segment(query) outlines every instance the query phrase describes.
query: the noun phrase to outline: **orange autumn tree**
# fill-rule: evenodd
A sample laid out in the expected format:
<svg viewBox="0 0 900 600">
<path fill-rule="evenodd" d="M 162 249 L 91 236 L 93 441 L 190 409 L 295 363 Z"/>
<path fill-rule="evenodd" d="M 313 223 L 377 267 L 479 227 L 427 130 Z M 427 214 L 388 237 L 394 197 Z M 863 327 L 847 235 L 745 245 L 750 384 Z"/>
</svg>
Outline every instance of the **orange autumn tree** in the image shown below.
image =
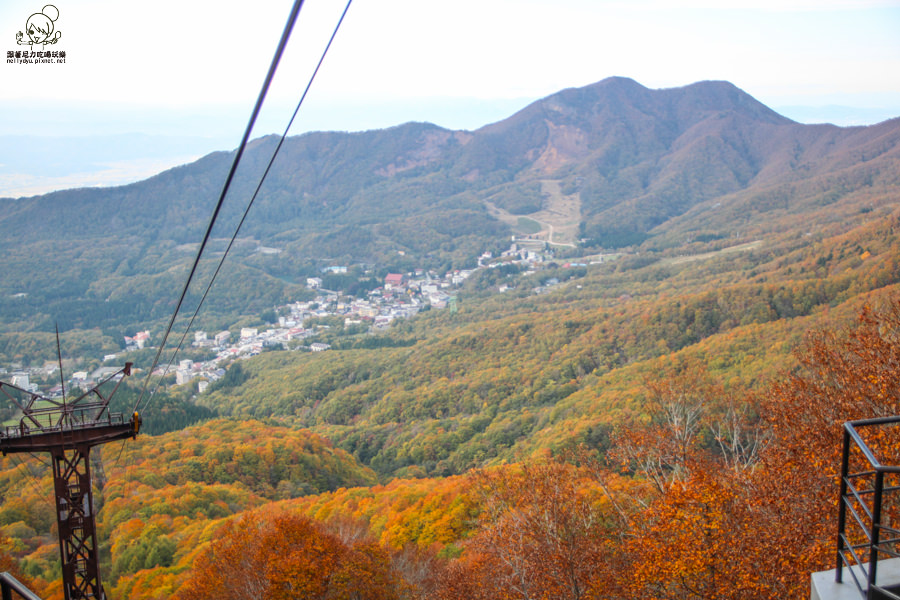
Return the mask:
<svg viewBox="0 0 900 600">
<path fill-rule="evenodd" d="M 528 600 L 549 599 L 577 600 L 609 596 L 610 589 L 597 596 L 597 581 L 611 581 L 610 571 L 615 570 L 614 540 L 616 536 L 613 509 L 589 471 L 558 460 L 542 460 L 522 465 L 475 472 L 472 477 L 473 492 L 479 499 L 482 510 L 478 532 L 466 542 L 462 558 L 447 567 L 440 590 L 435 597 L 444 598 L 492 599 L 503 598 Z"/>
<path fill-rule="evenodd" d="M 285 600 L 299 598 L 314 600 L 392 600 L 399 597 L 403 582 L 391 571 L 389 554 L 374 542 L 356 538 L 348 543 L 307 518 L 287 513 L 270 514 L 255 512 L 246 514 L 226 524 L 194 566 L 191 577 L 175 596 L 176 600 L 243 600 L 249 598 L 264 600 Z"/>
<path fill-rule="evenodd" d="M 0 536 L 0 572 L 7 572 L 30 589 L 36 589 L 33 581 L 22 572 L 19 562 L 16 559 L 13 552 L 15 544 L 11 539 L 4 536 Z"/>
<path fill-rule="evenodd" d="M 834 566 L 841 427 L 845 421 L 900 413 L 900 305 L 894 299 L 878 310 L 865 308 L 853 328 L 812 333 L 797 355 L 801 368 L 765 390 L 756 409 L 750 396 L 721 397 L 724 391 L 697 374 L 669 376 L 650 385 L 653 408 L 649 422 L 620 430 L 612 455 L 655 486 L 656 494 L 632 517 L 637 535 L 624 547 L 635 569 L 628 593 L 633 597 L 668 599 L 730 599 L 808 596 L 809 573 Z"/>
<path fill-rule="evenodd" d="M 620 575 L 624 598 L 634 597 L 668 599 L 728 599 L 763 597 L 755 579 L 749 575 L 746 557 L 755 554 L 743 531 L 754 525 L 747 509 L 747 483 L 769 438 L 757 416 L 754 402 L 745 391 L 729 391 L 712 379 L 700 363 L 690 362 L 675 364 L 658 379 L 647 382 L 646 418 L 621 427 L 614 433 L 609 459 L 649 484 L 651 488 L 635 488 L 641 495 L 631 494 L 632 502 L 618 502 L 619 506 L 630 507 L 624 516 L 632 533 L 619 548 L 629 564 L 628 573 Z"/>
<path fill-rule="evenodd" d="M 839 481 L 842 426 L 847 421 L 900 414 L 900 302 L 895 295 L 876 308 L 864 306 L 854 326 L 838 330 L 819 331 L 810 335 L 799 358 L 801 369 L 773 387 L 763 406 L 763 413 L 773 432 L 773 443 L 764 455 L 759 476 L 754 479 L 761 512 L 774 532 L 785 532 L 779 543 L 771 544 L 773 567 L 782 571 L 787 591 L 796 594 L 807 594 L 810 572 L 833 568 L 836 549 L 838 485 Z M 896 448 L 898 440 L 894 429 L 891 444 Z"/>
<path fill-rule="evenodd" d="M 625 597 L 655 599 L 737 600 L 774 597 L 767 581 L 759 576 L 766 557 L 759 550 L 758 530 L 746 490 L 733 471 L 722 470 L 710 461 L 705 468 L 698 468 L 684 485 L 674 485 L 637 518 L 636 534 L 623 549 L 631 557 L 633 569 L 623 583 L 628 592 Z"/>
</svg>

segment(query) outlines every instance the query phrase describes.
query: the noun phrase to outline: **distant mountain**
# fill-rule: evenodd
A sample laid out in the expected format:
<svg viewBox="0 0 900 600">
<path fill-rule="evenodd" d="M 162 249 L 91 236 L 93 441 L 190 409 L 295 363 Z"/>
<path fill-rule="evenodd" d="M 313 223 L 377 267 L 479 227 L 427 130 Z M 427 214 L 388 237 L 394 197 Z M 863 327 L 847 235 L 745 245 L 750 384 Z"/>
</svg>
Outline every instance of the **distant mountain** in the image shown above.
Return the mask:
<svg viewBox="0 0 900 600">
<path fill-rule="evenodd" d="M 798 105 L 785 105 L 771 107 L 776 111 L 791 118 L 796 121 L 808 124 L 828 123 L 840 126 L 862 126 L 879 123 L 894 118 L 900 114 L 900 109 L 888 107 L 875 108 L 869 107 L 834 105 L 804 106 Z"/>
<path fill-rule="evenodd" d="M 706 82 L 671 90 L 649 90 L 630 80 L 617 78 L 550 96 L 499 122 L 475 131 L 451 131 L 419 122 L 366 133 L 313 133 L 288 140 L 197 323 L 209 333 L 273 322 L 284 302 L 304 299 L 303 278 L 328 265 L 347 264 L 350 273 L 322 279 L 374 285 L 387 271 L 462 266 L 483 249 L 508 247 L 512 233 L 557 243 L 556 259 L 534 270 L 508 264 L 472 273 L 445 310 L 426 310 L 374 333 L 335 314 L 305 321 L 328 352 L 264 350 L 235 364 L 203 393 L 190 384 L 123 383 L 110 409 L 142 412 L 142 438 L 98 456 L 98 529 L 104 542 L 103 568 L 113 596 L 137 600 L 187 592 L 184 579 L 204 570 L 203 546 L 228 549 L 231 533 L 257 530 L 224 524 L 233 515 L 261 506 L 260 515 L 308 514 L 328 523 L 329 536 L 360 543 L 335 555 L 347 575 L 393 564 L 381 581 L 448 581 L 460 574 L 475 587 L 496 571 L 495 550 L 511 515 L 529 528 L 526 555 L 545 557 L 569 523 L 599 524 L 584 541 L 591 570 L 614 553 L 628 569 L 597 568 L 581 588 L 638 598 L 676 588 L 682 575 L 734 597 L 796 596 L 808 583 L 808 571 L 829 566 L 819 515 L 833 503 L 833 479 L 823 467 L 830 433 L 855 410 L 897 397 L 896 311 L 900 290 L 899 120 L 858 128 L 802 125 L 781 117 L 726 82 Z M 4 278 L 0 278 L 0 368 L 45 366 L 28 374 L 43 389 L 58 382 L 55 369 L 92 371 L 102 355 L 118 353 L 121 337 L 150 328 L 153 344 L 160 339 L 233 154 L 220 152 L 125 188 L 76 190 L 0 202 Z M 58 589 L 52 514 L 44 497 L 49 464 L 0 463 L 0 525 L 26 575 L 48 583 L 36 589 L 48 598 Z M 200 271 L 205 283 L 277 140 L 267 137 L 252 142 Z M 722 477 L 685 468 L 683 483 L 639 469 L 644 460 L 666 458 L 678 415 L 659 412 L 667 403 L 697 416 L 689 459 L 672 468 L 713 465 Z M 807 564 L 789 577 L 774 571 L 760 587 L 758 556 L 773 554 L 753 530 L 735 545 L 734 528 L 756 523 L 776 532 L 804 521 L 805 546 L 782 552 L 776 564 Z M 183 318 L 161 360 L 207 362 L 214 350 L 186 346 L 172 359 Z M 734 576 L 717 568 L 726 545 L 745 558 Z M 155 348 L 115 355 L 147 373 Z M 804 434 L 820 435 L 819 452 L 808 462 L 809 435 L 782 435 L 802 420 Z M 635 536 L 606 526 L 617 518 L 649 524 Z M 43 363 L 56 347 L 54 324 L 61 329 L 62 362 Z M 546 529 L 546 508 L 560 506 L 558 528 Z M 703 552 L 680 555 L 684 541 L 702 539 Z M 203 287 L 189 292 L 183 315 L 191 313 Z M 811 501 L 779 503 L 800 487 Z M 741 451 L 767 438 L 766 456 Z M 733 438 L 712 440 L 726 421 Z M 607 586 L 603 572 L 627 573 Z M 186 427 L 213 414 L 227 418 Z M 564 587 L 539 583 L 552 596 Z"/>
<path fill-rule="evenodd" d="M 531 178 L 555 178 L 580 196 L 583 234 L 602 245 L 629 232 L 642 236 L 704 204 L 740 204 L 743 215 L 738 222 L 728 219 L 683 223 L 684 232 L 701 224 L 729 235 L 739 226 L 772 224 L 772 208 L 754 202 L 762 191 L 789 184 L 786 194 L 795 211 L 828 201 L 820 197 L 829 186 L 821 178 L 842 170 L 847 193 L 877 180 L 892 182 L 896 179 L 900 119 L 865 128 L 840 128 L 828 125 L 804 126 L 782 117 L 727 82 L 705 82 L 668 90 L 648 90 L 630 79 L 611 78 L 585 88 L 566 90 L 536 103 L 507 120 L 475 132 L 483 138 L 495 137 L 494 148 L 508 150 L 508 161 L 519 166 L 513 185 Z M 806 187 L 799 182 L 820 182 Z M 757 206 L 748 212 L 747 203 Z"/>
<path fill-rule="evenodd" d="M 534 103 L 506 119 L 474 131 L 452 131 L 421 122 L 361 133 L 320 132 L 287 139 L 242 231 L 245 252 L 237 252 L 234 278 L 245 283 L 239 294 L 223 301 L 223 306 L 250 311 L 288 293 L 292 285 L 323 264 L 370 263 L 389 268 L 464 266 L 485 248 L 502 248 L 510 234 L 529 235 L 589 252 L 644 242 L 656 247 L 677 245 L 698 237 L 730 237 L 812 226 L 895 202 L 899 173 L 900 118 L 869 127 L 841 128 L 829 125 L 801 125 L 781 116 L 727 82 L 701 82 L 681 88 L 650 90 L 627 78 L 611 78 L 583 88 L 565 90 Z M 16 293 L 23 318 L 37 310 L 49 315 L 56 300 L 77 298 L 98 315 L 137 294 L 154 304 L 153 290 L 171 288 L 183 275 L 172 267 L 190 260 L 186 245 L 199 241 L 234 153 L 219 152 L 135 184 L 115 188 L 70 190 L 30 198 L 0 200 L 0 228 L 9 233 L 0 240 L 9 271 L 0 288 L 5 304 Z M 223 212 L 216 238 L 229 237 L 277 142 L 271 135 L 251 142 Z M 283 251 L 268 259 L 252 252 L 260 244 Z M 268 290 L 248 303 L 247 286 Z M 67 305 L 66 316 L 82 314 L 87 308 Z M 14 307 L 0 305 L 0 314 L 8 318 Z M 79 319 L 83 327 L 97 317 Z"/>
<path fill-rule="evenodd" d="M 131 133 L 116 135 L 52 136 L 30 135 L 0 135 L 0 196 L 21 196 L 39 194 L 68 187 L 121 185 L 144 179 L 172 166 L 186 163 L 233 143 L 237 136 L 204 137 L 181 135 L 148 135 Z"/>
</svg>

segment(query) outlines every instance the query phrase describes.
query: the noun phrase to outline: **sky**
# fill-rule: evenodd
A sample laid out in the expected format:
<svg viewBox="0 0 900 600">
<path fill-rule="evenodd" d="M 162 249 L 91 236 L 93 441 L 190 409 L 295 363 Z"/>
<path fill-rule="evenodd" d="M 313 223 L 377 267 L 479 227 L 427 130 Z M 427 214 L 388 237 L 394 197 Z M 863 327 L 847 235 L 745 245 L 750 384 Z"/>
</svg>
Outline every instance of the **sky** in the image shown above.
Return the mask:
<svg viewBox="0 0 900 600">
<path fill-rule="evenodd" d="M 832 121 L 840 125 L 869 124 L 900 115 L 900 0 L 458 0 L 440 3 L 427 0 L 354 0 L 291 133 L 318 130 L 353 131 L 387 127 L 409 121 L 428 121 L 451 129 L 472 129 L 503 119 L 533 101 L 565 88 L 584 86 L 611 76 L 627 76 L 650 88 L 678 87 L 702 80 L 727 80 L 786 116 L 802 122 Z M 56 10 L 43 8 L 48 0 L 1 0 L 0 5 L 0 52 L 40 48 L 17 45 L 17 33 L 25 31 L 31 14 L 52 14 L 59 39 L 43 49 L 66 52 L 65 63 L 32 64 L 0 62 L 0 196 L 21 195 L 73 185 L 107 185 L 144 176 L 215 149 L 233 149 L 240 140 L 293 1 L 261 0 L 230 5 L 214 0 L 154 0 L 153 4 L 107 0 L 53 0 Z M 254 136 L 282 131 L 344 7 L 346 0 L 306 0 Z M 109 144 L 109 136 L 142 133 L 141 142 Z"/>
</svg>

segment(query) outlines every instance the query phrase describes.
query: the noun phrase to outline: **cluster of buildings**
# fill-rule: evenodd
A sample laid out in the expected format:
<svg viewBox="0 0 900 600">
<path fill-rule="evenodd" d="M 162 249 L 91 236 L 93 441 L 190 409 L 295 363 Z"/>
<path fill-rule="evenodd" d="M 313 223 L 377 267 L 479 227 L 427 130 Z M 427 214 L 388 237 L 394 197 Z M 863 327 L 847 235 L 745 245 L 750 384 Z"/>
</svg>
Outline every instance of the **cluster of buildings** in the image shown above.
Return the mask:
<svg viewBox="0 0 900 600">
<path fill-rule="evenodd" d="M 318 335 L 335 324 L 335 317 L 340 318 L 345 328 L 355 325 L 370 331 L 388 327 L 394 320 L 409 318 L 426 307 L 438 309 L 455 307 L 454 291 L 479 269 L 491 268 L 512 262 L 532 266 L 545 260 L 541 251 L 533 245 L 514 241 L 497 259 L 488 251 L 477 258 L 477 268 L 451 271 L 440 277 L 435 271 L 418 269 L 408 273 L 388 273 L 382 286 L 370 291 L 365 298 L 348 297 L 322 288 L 322 278 L 312 276 L 306 280 L 307 287 L 318 292 L 313 300 L 277 307 L 278 324 L 266 329 L 242 328 L 237 336 L 227 330 L 211 335 L 204 331 L 195 332 L 192 346 L 214 352 L 214 358 L 200 362 L 182 360 L 177 364 L 158 368 L 155 374 L 175 374 L 177 385 L 184 385 L 197 378 L 199 392 L 204 392 L 210 383 L 222 377 L 229 362 L 254 356 L 269 347 L 300 348 L 314 352 L 328 351 L 330 346 L 322 342 L 303 343 L 306 339 Z M 58 365 L 52 361 L 39 368 L 24 368 L 20 365 L 11 365 L 11 370 L 0 368 L 0 379 L 24 389 L 52 397 L 62 396 L 62 384 L 40 393 L 33 379 L 48 380 L 58 375 Z M 66 392 L 77 389 L 88 390 L 121 367 L 101 367 L 92 371 L 79 371 L 72 374 L 67 383 Z M 152 346 L 150 331 L 141 331 L 124 339 L 127 352 Z M 347 266 L 330 266 L 322 273 L 347 274 Z M 117 354 L 103 356 L 104 362 L 118 359 Z"/>
<path fill-rule="evenodd" d="M 20 364 L 11 365 L 11 369 L 0 368 L 0 380 L 10 384 L 26 391 L 54 399 L 62 398 L 64 394 L 68 397 L 77 396 L 121 370 L 122 365 L 111 367 L 100 367 L 91 371 L 76 371 L 69 376 L 64 389 L 62 383 L 59 379 L 59 367 L 57 362 L 48 362 L 40 367 L 24 367 Z M 55 379 L 56 383 L 47 389 L 43 389 L 34 381 L 39 380 L 45 381 Z"/>
<path fill-rule="evenodd" d="M 181 361 L 175 370 L 176 384 L 182 385 L 199 378 L 198 391 L 203 393 L 210 383 L 225 375 L 224 366 L 229 362 L 257 355 L 267 347 L 300 348 L 314 352 L 330 350 L 330 345 L 319 342 L 304 344 L 304 340 L 318 335 L 332 326 L 321 323 L 339 317 L 344 327 L 361 326 L 371 331 L 388 327 L 394 320 L 408 318 L 416 314 L 426 306 L 439 309 L 454 305 L 454 291 L 477 269 L 452 271 L 441 277 L 433 271 L 418 269 L 409 273 L 388 273 L 384 280 L 384 285 L 369 292 L 365 298 L 348 297 L 322 288 L 322 279 L 317 277 L 306 278 L 307 287 L 318 292 L 313 300 L 293 303 L 276 308 L 279 315 L 277 325 L 263 330 L 256 328 L 243 328 L 238 338 L 234 340 L 230 331 L 223 331 L 211 337 L 204 331 L 196 332 L 192 347 L 207 348 L 216 353 L 216 357 L 206 362 Z M 489 252 L 479 257 L 479 268 L 486 268 L 484 262 L 493 258 Z M 328 267 L 329 272 L 342 274 L 347 272 L 347 266 Z M 158 369 L 158 374 L 171 373 L 171 367 Z"/>
</svg>

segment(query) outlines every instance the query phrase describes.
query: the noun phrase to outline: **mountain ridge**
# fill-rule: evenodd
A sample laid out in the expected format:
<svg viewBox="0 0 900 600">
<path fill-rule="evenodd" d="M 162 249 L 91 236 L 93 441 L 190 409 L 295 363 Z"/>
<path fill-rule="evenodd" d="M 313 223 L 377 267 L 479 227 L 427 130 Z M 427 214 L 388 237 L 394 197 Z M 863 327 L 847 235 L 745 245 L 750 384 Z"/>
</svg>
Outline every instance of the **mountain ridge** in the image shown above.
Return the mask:
<svg viewBox="0 0 900 600">
<path fill-rule="evenodd" d="M 557 246 L 556 257 L 537 267 L 501 262 L 472 272 L 447 310 L 424 310 L 372 336 L 340 314 L 302 320 L 332 347 L 324 352 L 267 351 L 235 364 L 202 394 L 191 384 L 169 387 L 141 406 L 138 389 L 123 383 L 116 398 L 127 411 L 140 404 L 147 434 L 215 414 L 226 417 L 138 441 L 123 453 L 107 452 L 98 498 L 100 533 L 116 596 L 136 598 L 177 597 L 204 546 L 220 546 L 222 520 L 253 508 L 301 510 L 353 534 L 369 528 L 404 554 L 416 543 L 433 558 L 471 557 L 492 509 L 485 494 L 466 500 L 464 486 L 516 473 L 503 488 L 531 493 L 534 487 L 518 475 L 541 470 L 550 456 L 586 457 L 579 450 L 598 452 L 616 485 L 581 496 L 581 483 L 569 488 L 581 506 L 632 506 L 644 483 L 621 469 L 636 464 L 606 450 L 631 440 L 659 441 L 661 390 L 679 404 L 688 396 L 704 420 L 747 401 L 747 426 L 769 419 L 755 407 L 764 396 L 780 407 L 778 424 L 833 410 L 835 396 L 826 393 L 821 404 L 783 394 L 785 382 L 803 375 L 802 341 L 854 335 L 843 329 L 864 306 L 895 305 L 900 289 L 900 180 L 897 121 L 861 129 L 806 126 L 776 118 L 725 82 L 702 82 L 688 89 L 649 90 L 630 80 L 618 79 L 547 99 L 487 131 L 458 132 L 419 122 L 361 134 L 319 133 L 289 139 L 195 328 L 210 332 L 269 324 L 306 291 L 297 283 L 328 265 L 352 265 L 348 277 L 377 285 L 386 272 L 457 268 L 483 249 L 506 249 L 519 222 L 572 216 L 577 246 Z M 0 351 L 27 366 L 40 340 L 49 348 L 59 319 L 61 346 L 70 357 L 104 356 L 84 338 L 115 340 L 151 328 L 154 342 L 172 308 L 232 154 L 221 152 L 124 189 L 74 191 L 0 204 L 6 276 L 0 283 Z M 723 548 L 734 548 L 735 532 L 745 532 L 733 556 L 757 591 L 759 531 L 791 532 L 798 516 L 793 502 L 776 521 L 764 520 L 795 489 L 825 490 L 820 459 L 805 479 L 776 477 L 742 494 L 749 473 L 765 472 L 770 461 L 710 486 L 673 485 L 677 510 L 713 503 L 713 521 L 671 518 L 672 512 L 636 512 L 617 529 L 607 517 L 592 519 L 620 541 L 600 549 L 595 565 L 635 553 L 652 578 L 621 598 L 644 597 L 686 573 L 722 573 L 715 546 L 706 565 L 660 569 L 657 558 L 681 560 L 679 543 L 648 555 L 645 535 L 630 535 L 629 523 L 682 525 L 689 548 L 714 529 Z M 0 483 L 4 498 L 0 522 L 30 574 L 50 583 L 58 576 L 53 512 L 20 465 L 10 462 Z M 268 136 L 253 141 L 199 273 L 207 276 L 276 141 Z M 722 474 L 713 421 L 703 421 L 701 471 Z M 882 396 L 891 360 L 851 380 Z M 840 429 L 833 421 L 801 430 L 794 453 L 774 457 L 808 457 L 810 435 Z M 534 523 L 559 506 L 560 470 L 554 470 Z M 760 512 L 743 513 L 731 492 L 759 500 Z M 153 348 L 116 356 L 148 366 Z M 827 528 L 817 525 L 811 540 L 820 561 Z M 803 523 L 826 514 L 829 500 L 804 511 Z M 535 495 L 508 504 L 516 520 Z M 208 352 L 197 347 L 179 357 L 206 362 Z M 807 575 L 794 568 L 791 594 L 795 596 Z M 772 572 L 772 590 L 784 590 L 784 573 Z M 784 543 L 791 560 L 813 554 Z M 610 586 L 599 581 L 589 592 L 606 598 Z M 632 585 L 635 570 L 612 568 Z M 49 465 L 34 464 L 40 477 L 49 482 Z M 582 483 L 601 473 L 572 472 Z"/>
<path fill-rule="evenodd" d="M 242 230 L 242 236 L 283 251 L 274 259 L 237 256 L 244 274 L 279 296 L 295 293 L 303 279 L 327 264 L 376 264 L 393 271 L 425 266 L 442 270 L 470 266 L 481 252 L 502 250 L 510 235 L 527 235 L 569 247 L 571 256 L 630 246 L 656 251 L 689 242 L 697 236 L 749 241 L 768 232 L 859 219 L 861 212 L 889 206 L 900 171 L 900 118 L 867 127 L 840 128 L 828 125 L 803 125 L 782 117 L 727 81 L 703 81 L 682 87 L 654 90 L 621 76 L 551 94 L 500 121 L 472 131 L 454 131 L 431 124 L 412 122 L 367 132 L 313 132 L 287 138 Z M 97 314 L 128 278 L 139 274 L 154 286 L 178 284 L 175 266 L 190 259 L 177 248 L 200 239 L 234 153 L 221 151 L 124 187 L 66 190 L 29 198 L 0 200 L 0 227 L 17 234 L 0 239 L 0 247 L 9 258 L 10 274 L 0 285 L 0 313 L 8 312 L 9 296 L 28 293 L 29 311 L 47 316 L 16 325 L 17 330 L 47 327 L 62 297 L 80 297 Z M 213 237 L 229 238 L 276 144 L 277 136 L 264 136 L 249 143 Z M 520 217 L 540 228 L 537 233 L 517 227 Z M 241 298 L 233 296 L 224 305 L 238 306 Z"/>
</svg>

